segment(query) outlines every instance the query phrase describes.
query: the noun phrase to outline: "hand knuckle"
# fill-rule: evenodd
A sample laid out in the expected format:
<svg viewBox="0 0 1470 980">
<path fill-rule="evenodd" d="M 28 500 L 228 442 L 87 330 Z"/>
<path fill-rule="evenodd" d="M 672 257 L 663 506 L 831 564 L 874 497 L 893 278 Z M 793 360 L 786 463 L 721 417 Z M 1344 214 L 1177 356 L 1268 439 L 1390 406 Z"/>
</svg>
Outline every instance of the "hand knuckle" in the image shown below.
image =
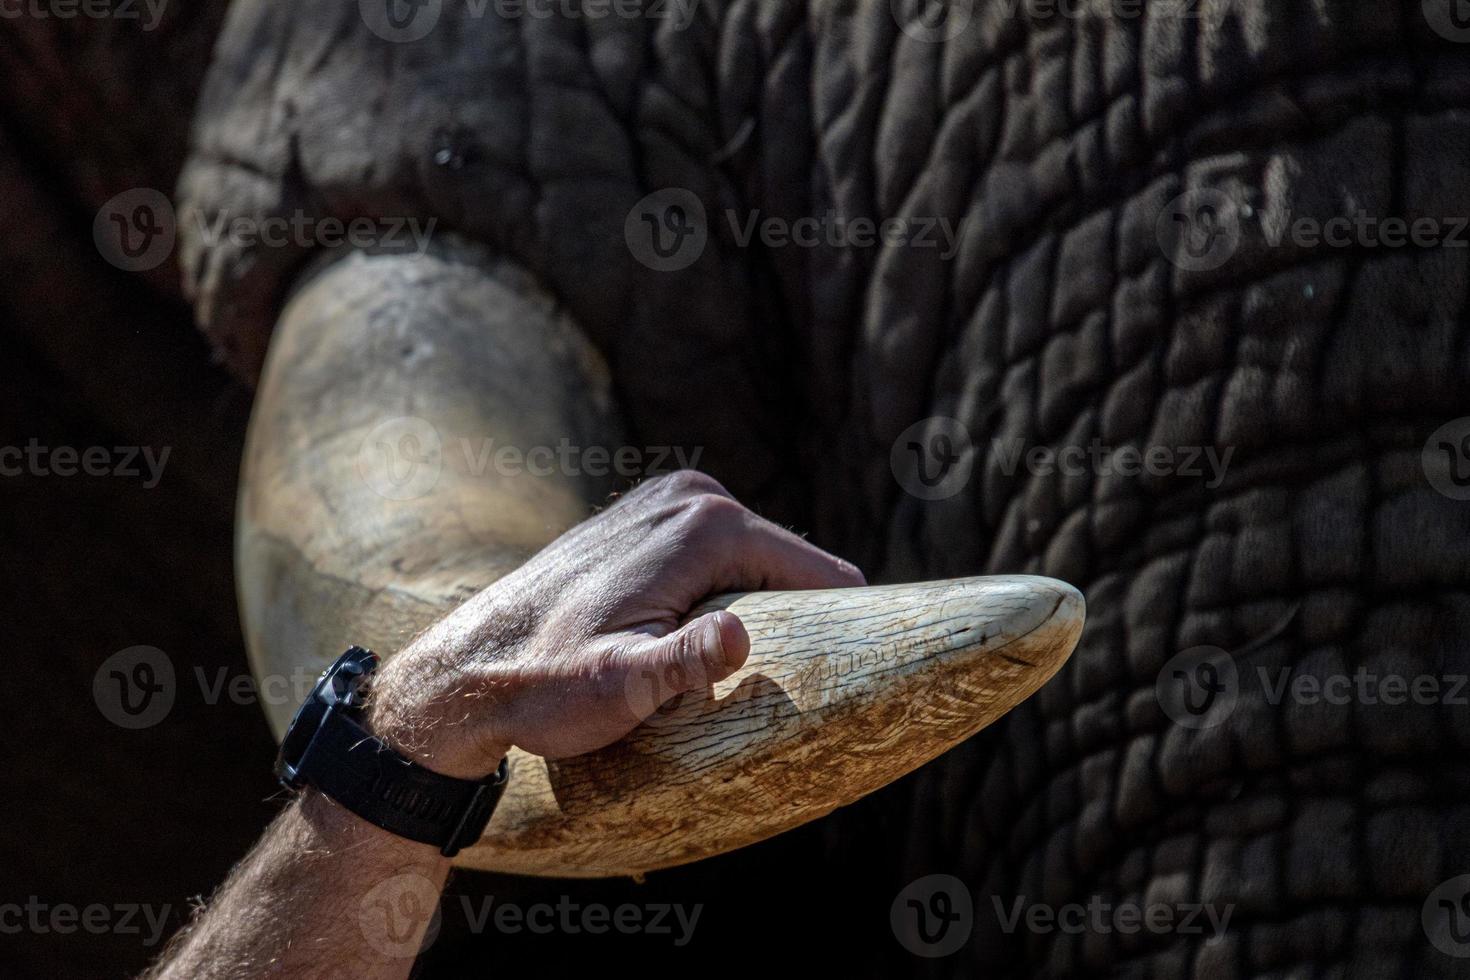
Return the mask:
<svg viewBox="0 0 1470 980">
<path fill-rule="evenodd" d="M 730 498 L 711 494 L 700 494 L 688 499 L 682 506 L 689 527 L 697 531 L 705 533 L 733 528 L 743 515 L 744 509 Z"/>
<path fill-rule="evenodd" d="M 696 470 L 681 470 L 659 479 L 660 489 L 670 494 L 678 496 L 693 496 L 712 495 L 728 497 L 728 493 L 722 485 L 711 476 Z"/>
</svg>

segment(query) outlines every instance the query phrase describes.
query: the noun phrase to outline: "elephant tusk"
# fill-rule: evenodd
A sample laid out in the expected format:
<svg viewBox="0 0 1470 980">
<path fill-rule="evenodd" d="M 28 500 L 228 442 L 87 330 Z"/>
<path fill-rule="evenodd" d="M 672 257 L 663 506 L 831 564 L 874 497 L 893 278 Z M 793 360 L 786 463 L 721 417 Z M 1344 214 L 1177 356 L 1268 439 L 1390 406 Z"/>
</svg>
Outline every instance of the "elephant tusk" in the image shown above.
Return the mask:
<svg viewBox="0 0 1470 980">
<path fill-rule="evenodd" d="M 481 843 L 459 855 L 459 864 L 485 870 L 559 876 L 605 876 L 635 874 L 701 859 L 759 841 L 817 818 L 901 777 L 997 720 L 1040 688 L 1069 657 L 1081 633 L 1085 604 L 1075 588 L 1051 579 L 1015 575 L 829 591 L 756 593 L 713 599 L 695 614 L 723 607 L 739 615 L 753 640 L 749 661 L 739 672 L 698 694 L 675 699 L 625 740 L 596 753 L 556 762 L 513 751 L 509 787 Z"/>
<path fill-rule="evenodd" d="M 543 446 L 568 436 L 582 445 L 618 445 L 622 435 L 605 369 L 578 330 L 523 271 L 472 248 L 446 245 L 428 256 L 346 256 L 305 277 L 276 327 L 251 421 L 237 517 L 236 564 L 242 619 L 260 691 L 278 689 L 281 677 L 311 677 L 350 642 L 388 654 L 584 517 L 611 488 L 580 475 L 531 476 L 476 466 L 479 445 Z M 566 878 L 636 874 L 726 852 L 813 820 L 900 777 L 996 720 L 1039 688 L 1069 656 L 1080 634 L 1084 602 L 1072 587 L 1042 578 L 998 577 L 832 591 L 750 594 L 713 600 L 741 617 L 754 643 L 748 664 L 735 676 L 659 709 L 656 688 L 636 692 L 648 721 L 625 740 L 594 754 L 555 762 L 512 750 L 510 785 L 481 843 L 458 856 L 461 866 Z M 264 702 L 279 737 L 304 692 Z"/>
</svg>

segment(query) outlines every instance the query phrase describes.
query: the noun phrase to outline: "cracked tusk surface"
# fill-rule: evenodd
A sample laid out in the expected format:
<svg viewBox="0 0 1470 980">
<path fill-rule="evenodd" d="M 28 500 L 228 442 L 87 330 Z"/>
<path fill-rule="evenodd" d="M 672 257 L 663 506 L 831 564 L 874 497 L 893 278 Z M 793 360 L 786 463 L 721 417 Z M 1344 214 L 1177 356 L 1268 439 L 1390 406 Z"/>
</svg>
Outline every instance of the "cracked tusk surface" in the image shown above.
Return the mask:
<svg viewBox="0 0 1470 980">
<path fill-rule="evenodd" d="M 824 815 L 916 769 L 996 720 L 1040 688 L 1069 657 L 1081 633 L 1086 608 L 1078 590 L 1057 580 L 1026 576 L 1002 576 L 841 590 L 755 593 L 715 599 L 696 612 L 726 607 L 741 617 L 753 641 L 747 666 L 699 695 L 688 695 L 667 706 L 625 740 L 594 754 L 553 762 L 513 750 L 509 788 L 482 841 L 456 859 L 464 867 L 528 874 L 589 877 L 635 874 L 708 857 L 761 840 Z"/>
</svg>

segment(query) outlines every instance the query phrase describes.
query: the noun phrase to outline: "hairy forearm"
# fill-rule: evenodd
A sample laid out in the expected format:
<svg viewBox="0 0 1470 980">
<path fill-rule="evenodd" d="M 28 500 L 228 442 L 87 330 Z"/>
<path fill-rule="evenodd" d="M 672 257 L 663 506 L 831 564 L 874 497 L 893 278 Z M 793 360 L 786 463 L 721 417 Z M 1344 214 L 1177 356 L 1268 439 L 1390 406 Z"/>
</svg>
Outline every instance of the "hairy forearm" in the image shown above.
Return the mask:
<svg viewBox="0 0 1470 980">
<path fill-rule="evenodd" d="M 432 847 L 403 840 L 370 825 L 310 790 L 288 807 L 191 926 L 172 941 L 162 960 L 146 975 L 149 980 L 212 980 L 267 976 L 385 980 L 407 977 L 436 907 L 451 863 Z"/>
<path fill-rule="evenodd" d="M 374 826 L 310 788 L 289 805 L 189 929 L 175 939 L 148 980 L 214 980 L 263 976 L 380 980 L 407 977 L 437 906 L 451 864 L 434 846 L 409 841 Z M 446 661 L 452 653 L 430 633 L 393 658 L 381 672 L 369 695 L 367 727 L 416 762 L 448 775 L 480 779 L 493 771 L 509 745 L 480 739 L 464 750 L 453 749 L 464 739 L 457 721 L 457 698 L 448 693 L 462 690 Z"/>
</svg>

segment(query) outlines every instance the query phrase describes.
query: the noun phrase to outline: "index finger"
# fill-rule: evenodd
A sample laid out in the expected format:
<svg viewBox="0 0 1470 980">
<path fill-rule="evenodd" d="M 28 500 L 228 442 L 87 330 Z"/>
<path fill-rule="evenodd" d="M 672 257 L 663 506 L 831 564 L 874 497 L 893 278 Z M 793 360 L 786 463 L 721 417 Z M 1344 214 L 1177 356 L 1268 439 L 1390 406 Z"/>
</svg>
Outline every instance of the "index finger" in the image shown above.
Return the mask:
<svg viewBox="0 0 1470 980">
<path fill-rule="evenodd" d="M 736 591 L 793 590 L 858 587 L 867 584 L 864 576 L 854 565 L 823 550 L 795 534 L 754 513 L 727 496 L 709 495 L 692 499 L 685 507 L 682 548 L 701 571 L 703 594 Z"/>
</svg>

